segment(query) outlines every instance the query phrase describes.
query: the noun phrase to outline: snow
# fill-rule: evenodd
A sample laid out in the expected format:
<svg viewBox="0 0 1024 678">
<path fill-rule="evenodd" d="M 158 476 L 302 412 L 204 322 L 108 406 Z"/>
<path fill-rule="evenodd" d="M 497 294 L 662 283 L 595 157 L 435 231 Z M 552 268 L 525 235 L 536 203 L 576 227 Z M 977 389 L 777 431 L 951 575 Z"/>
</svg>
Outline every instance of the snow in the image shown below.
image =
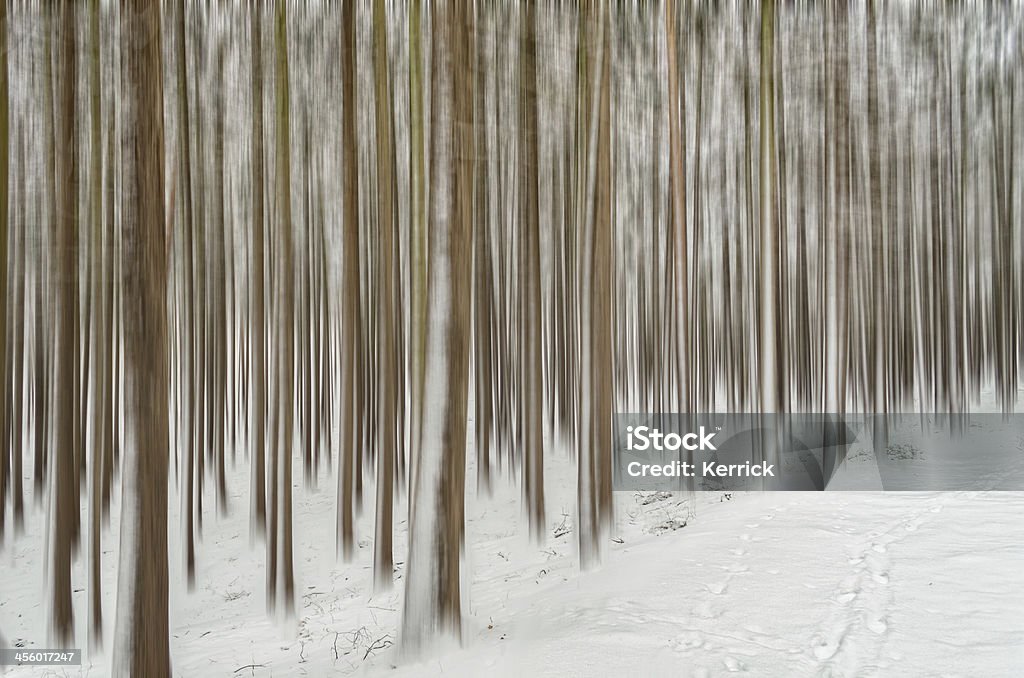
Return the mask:
<svg viewBox="0 0 1024 678">
<path fill-rule="evenodd" d="M 396 586 L 390 593 L 372 596 L 372 510 L 359 517 L 357 557 L 349 565 L 336 558 L 334 481 L 322 468 L 317 492 L 295 486 L 295 554 L 298 618 L 285 624 L 267 617 L 263 547 L 249 543 L 247 465 L 241 457 L 229 480 L 229 514 L 207 516 L 198 550 L 196 591 L 185 591 L 180 530 L 170 529 L 172 662 L 175 676 L 357 675 L 362 676 L 712 676 L 746 672 L 757 676 L 1019 675 L 1024 655 L 1024 492 L 955 492 L 701 493 L 692 501 L 667 493 L 616 493 L 617 522 L 599 568 L 580 574 L 574 529 L 575 465 L 554 447 L 546 470 L 549 529 L 545 545 L 529 544 L 517 486 L 500 483 L 493 498 L 476 497 L 469 482 L 463 648 L 446 649 L 419 663 L 404 662 L 396 643 L 401 616 L 406 540 L 405 505 L 396 508 Z M 8 642 L 46 647 L 42 511 L 26 515 L 26 535 L 5 542 L 0 558 L 0 632 Z M 109 642 L 114 620 L 118 507 L 113 506 L 114 522 L 102 542 L 107 652 L 87 652 L 82 669 L 9 668 L 5 676 L 109 675 Z M 78 647 L 86 647 L 86 563 L 80 556 L 73 567 Z M 372 482 L 364 489 L 368 508 L 374 496 Z M 173 501 L 170 521 L 177 526 L 177 501 Z"/>
<path fill-rule="evenodd" d="M 497 606 L 493 629 L 480 628 L 463 650 L 420 665 L 403 667 L 391 676 L 479 675 L 484 666 L 488 675 L 643 676 L 704 675 L 743 672 L 761 676 L 854 675 L 1017 675 L 1024 658 L 1024 592 L 1021 588 L 1024 545 L 1018 517 L 1024 509 L 1024 495 L 1009 493 L 975 494 L 781 493 L 744 496 L 705 510 L 683 530 L 654 537 L 626 537 L 626 543 L 614 547 L 603 568 L 550 585 L 539 581 L 537 587 Z"/>
</svg>

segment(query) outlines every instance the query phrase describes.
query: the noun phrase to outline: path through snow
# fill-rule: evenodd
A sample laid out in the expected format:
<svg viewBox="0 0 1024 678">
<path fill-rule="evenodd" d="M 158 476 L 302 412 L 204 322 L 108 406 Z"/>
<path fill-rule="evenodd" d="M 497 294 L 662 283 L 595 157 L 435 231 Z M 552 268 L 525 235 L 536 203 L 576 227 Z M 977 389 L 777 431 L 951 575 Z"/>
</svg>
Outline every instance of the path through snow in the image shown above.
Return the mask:
<svg viewBox="0 0 1024 678">
<path fill-rule="evenodd" d="M 741 496 L 719 508 L 710 507 L 685 530 L 620 547 L 601 569 L 508 603 L 495 617 L 494 629 L 477 631 L 466 649 L 423 664 L 404 667 L 393 676 L 466 675 L 511 676 L 711 676 L 740 671 L 759 676 L 1019 676 L 1024 667 L 1024 494 L 1008 493 L 802 493 Z"/>
</svg>

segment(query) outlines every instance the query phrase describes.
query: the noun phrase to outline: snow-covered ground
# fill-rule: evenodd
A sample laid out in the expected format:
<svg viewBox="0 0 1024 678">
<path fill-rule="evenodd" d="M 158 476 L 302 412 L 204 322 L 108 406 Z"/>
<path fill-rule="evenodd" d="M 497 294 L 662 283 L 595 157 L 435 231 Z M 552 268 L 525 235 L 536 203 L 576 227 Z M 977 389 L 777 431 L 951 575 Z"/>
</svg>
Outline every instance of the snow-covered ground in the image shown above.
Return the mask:
<svg viewBox="0 0 1024 678">
<path fill-rule="evenodd" d="M 696 676 L 740 672 L 761 676 L 1018 676 L 1024 672 L 1024 533 L 1024 494 L 782 494 L 738 497 L 720 507 L 707 507 L 683 530 L 648 538 L 631 531 L 598 571 L 551 582 L 536 573 L 536 590 L 485 608 L 477 593 L 477 615 L 489 615 L 494 629 L 477 624 L 464 649 L 423 664 L 403 667 L 393 675 L 479 675 L 484 666 L 488 675 L 617 676 Z"/>
<path fill-rule="evenodd" d="M 517 488 L 504 482 L 488 500 L 470 492 L 467 514 L 464 645 L 417 662 L 404 660 L 395 643 L 400 620 L 406 535 L 404 520 L 396 526 L 396 587 L 390 592 L 371 596 L 372 510 L 363 513 L 357 560 L 346 565 L 335 556 L 334 479 L 324 469 L 317 492 L 303 488 L 297 459 L 295 497 L 296 620 L 282 622 L 265 614 L 264 547 L 250 543 L 248 515 L 248 469 L 242 464 L 229 477 L 229 514 L 207 515 L 199 548 L 196 591 L 188 593 L 184 584 L 176 504 L 171 515 L 171 643 L 175 676 L 481 676 L 716 676 L 738 671 L 760 676 L 1024 676 L 1024 493 L 870 493 L 866 492 L 698 494 L 693 504 L 677 495 L 616 493 L 617 521 L 600 569 L 579 573 L 573 531 L 574 465 L 555 450 L 547 466 L 549 537 L 541 547 L 526 541 Z M 47 646 L 42 512 L 31 512 L 22 537 L 6 541 L 0 554 L 0 632 L 8 643 Z M 112 528 L 104 537 L 104 636 L 111 638 L 115 597 L 116 503 Z M 6 675 L 109 675 L 109 651 L 87 652 L 82 670 L 9 668 Z M 73 571 L 79 647 L 87 648 L 86 560 L 80 557 Z"/>
</svg>

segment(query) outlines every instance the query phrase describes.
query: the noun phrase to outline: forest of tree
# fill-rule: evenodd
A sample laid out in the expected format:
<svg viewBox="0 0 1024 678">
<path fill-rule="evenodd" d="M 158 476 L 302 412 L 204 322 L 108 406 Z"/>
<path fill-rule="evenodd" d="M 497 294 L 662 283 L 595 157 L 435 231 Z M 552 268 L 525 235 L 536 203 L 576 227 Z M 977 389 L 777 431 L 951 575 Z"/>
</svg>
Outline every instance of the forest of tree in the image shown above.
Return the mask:
<svg viewBox="0 0 1024 678">
<path fill-rule="evenodd" d="M 1024 253 L 1019 90 L 1024 89 L 1024 6 L 1015 2 L 546 2 L 375 0 L 344 2 L 43 2 L 0 2 L 0 384 L 0 538 L 16 540 L 26 511 L 47 511 L 48 601 L 55 645 L 69 645 L 76 624 L 87 624 L 94 645 L 111 629 L 117 675 L 167 676 L 172 662 L 168 640 L 168 528 L 182 530 L 188 590 L 195 586 L 203 521 L 222 512 L 247 512 L 265 564 L 268 609 L 294 611 L 293 461 L 310 489 L 327 466 L 335 479 L 337 557 L 353 557 L 359 507 L 373 511 L 374 590 L 393 587 L 395 506 L 406 496 L 410 523 L 400 643 L 412 653 L 461 628 L 465 488 L 516 478 L 531 539 L 545 540 L 545 459 L 570 453 L 578 468 L 574 522 L 581 568 L 597 566 L 612 520 L 612 425 L 616 411 L 967 411 L 986 388 L 1006 412 L 1017 404 L 1022 341 Z M 122 496 L 117 614 L 101 607 L 102 544 L 114 494 Z M 73 616 L 71 570 L 75 557 L 88 561 L 89 619 Z M 249 473 L 248 505 L 230 504 L 225 478 Z M 168 526 L 168 503 L 179 502 L 184 524 Z"/>
</svg>

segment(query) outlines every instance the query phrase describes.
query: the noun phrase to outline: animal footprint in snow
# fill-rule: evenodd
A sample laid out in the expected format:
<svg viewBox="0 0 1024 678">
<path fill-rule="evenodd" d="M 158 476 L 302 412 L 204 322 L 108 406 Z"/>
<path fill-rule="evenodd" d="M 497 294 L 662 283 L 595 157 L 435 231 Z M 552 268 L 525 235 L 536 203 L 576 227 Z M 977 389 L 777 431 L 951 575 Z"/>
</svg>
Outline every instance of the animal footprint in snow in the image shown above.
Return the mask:
<svg viewBox="0 0 1024 678">
<path fill-rule="evenodd" d="M 839 648 L 838 643 L 819 638 L 813 650 L 815 657 L 822 661 L 829 659 L 835 655 Z"/>
<path fill-rule="evenodd" d="M 848 592 L 842 593 L 836 596 L 836 599 L 839 603 L 844 605 L 847 604 L 856 598 L 857 592 Z"/>
<path fill-rule="evenodd" d="M 733 672 L 737 672 L 743 670 L 743 664 L 738 660 L 731 656 L 725 658 L 723 662 L 728 671 Z"/>
<path fill-rule="evenodd" d="M 887 631 L 888 627 L 886 622 L 881 618 L 869 622 L 868 627 L 873 633 L 881 635 Z"/>
<path fill-rule="evenodd" d="M 879 543 L 874 543 L 871 548 L 877 553 L 884 553 L 887 551 L 887 547 L 883 544 Z"/>
<path fill-rule="evenodd" d="M 920 524 L 916 521 L 912 521 L 904 525 L 904 529 L 909 532 L 912 532 L 917 530 Z"/>
<path fill-rule="evenodd" d="M 715 595 L 720 595 L 726 591 L 728 586 L 728 581 L 724 581 L 719 583 L 710 585 L 706 588 Z"/>
<path fill-rule="evenodd" d="M 687 651 L 698 648 L 702 645 L 704 641 L 700 634 L 695 632 L 685 632 L 676 638 L 672 644 L 676 651 Z"/>
<path fill-rule="evenodd" d="M 713 619 L 718 617 L 717 613 L 713 612 L 709 603 L 702 603 L 694 608 L 693 612 L 694 616 L 704 619 Z"/>
<path fill-rule="evenodd" d="M 887 573 L 881 572 L 880 573 L 876 573 L 872 575 L 872 579 L 876 582 L 883 585 L 888 584 L 889 580 Z"/>
</svg>

